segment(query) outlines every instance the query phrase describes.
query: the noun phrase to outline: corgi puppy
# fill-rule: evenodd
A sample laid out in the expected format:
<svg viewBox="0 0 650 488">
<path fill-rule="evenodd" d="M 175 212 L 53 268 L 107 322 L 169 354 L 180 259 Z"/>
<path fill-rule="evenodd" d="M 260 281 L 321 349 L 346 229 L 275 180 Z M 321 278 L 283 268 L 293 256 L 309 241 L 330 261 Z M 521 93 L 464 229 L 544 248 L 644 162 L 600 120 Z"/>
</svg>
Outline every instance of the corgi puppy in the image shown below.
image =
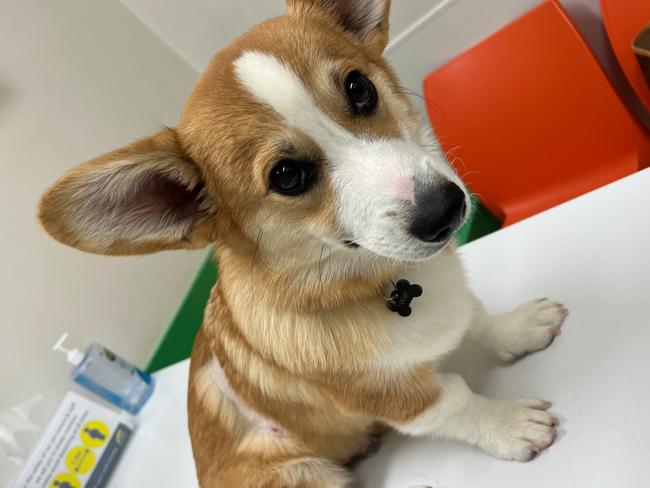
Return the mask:
<svg viewBox="0 0 650 488">
<path fill-rule="evenodd" d="M 381 430 L 392 429 L 411 436 L 434 436 L 461 440 L 503 459 L 529 461 L 555 441 L 557 419 L 549 413 L 550 403 L 538 399 L 496 400 L 473 393 L 459 375 L 438 373 L 436 364 L 468 335 L 507 361 L 547 347 L 559 333 L 567 312 L 560 304 L 546 299 L 532 301 L 507 314 L 490 315 L 468 288 L 452 236 L 469 216 L 470 196 L 399 86 L 398 79 L 382 55 L 388 39 L 389 0 L 288 0 L 285 14 L 256 26 L 215 55 L 191 94 L 178 125 L 71 169 L 45 193 L 40 204 L 40 222 L 55 239 L 84 251 L 110 255 L 130 255 L 214 245 L 220 269 L 192 355 L 189 382 L 189 428 L 201 488 L 344 487 L 353 483 L 348 462 L 368 450 Z"/>
</svg>

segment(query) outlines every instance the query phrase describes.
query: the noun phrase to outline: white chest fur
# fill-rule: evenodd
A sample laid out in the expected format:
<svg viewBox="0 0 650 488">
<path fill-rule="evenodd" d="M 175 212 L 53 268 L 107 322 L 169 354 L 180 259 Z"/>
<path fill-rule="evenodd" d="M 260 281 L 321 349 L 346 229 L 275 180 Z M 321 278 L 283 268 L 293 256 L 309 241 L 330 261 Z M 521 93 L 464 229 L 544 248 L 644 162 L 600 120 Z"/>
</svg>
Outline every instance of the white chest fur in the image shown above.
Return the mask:
<svg viewBox="0 0 650 488">
<path fill-rule="evenodd" d="M 386 328 L 388 339 L 385 352 L 379 360 L 383 365 L 395 367 L 407 367 L 421 362 L 434 360 L 452 351 L 457 347 L 470 326 L 473 314 L 471 293 L 467 286 L 464 272 L 459 258 L 456 253 L 444 253 L 429 261 L 405 266 L 396 276 L 397 279 L 405 279 L 413 284 L 418 283 L 423 289 L 423 296 L 415 298 L 411 301 L 412 314 L 408 317 L 403 317 L 389 311 L 384 315 L 386 322 L 381 325 Z M 390 289 L 386 289 L 386 295 L 390 294 Z"/>
</svg>

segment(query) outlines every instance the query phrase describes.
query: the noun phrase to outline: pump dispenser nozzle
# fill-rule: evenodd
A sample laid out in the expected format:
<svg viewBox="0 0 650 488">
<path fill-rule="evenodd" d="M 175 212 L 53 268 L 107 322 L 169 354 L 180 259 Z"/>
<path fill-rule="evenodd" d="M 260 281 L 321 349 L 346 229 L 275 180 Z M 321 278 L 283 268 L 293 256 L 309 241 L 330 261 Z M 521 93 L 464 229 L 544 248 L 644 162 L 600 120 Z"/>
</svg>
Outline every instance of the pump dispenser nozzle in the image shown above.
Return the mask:
<svg viewBox="0 0 650 488">
<path fill-rule="evenodd" d="M 62 346 L 69 335 L 66 331 L 59 339 L 55 344 L 52 349 L 54 351 L 58 351 L 63 353 L 66 355 L 68 362 L 74 365 L 79 365 L 82 361 L 84 357 L 84 353 L 77 348 L 73 349 L 68 349 Z"/>
</svg>

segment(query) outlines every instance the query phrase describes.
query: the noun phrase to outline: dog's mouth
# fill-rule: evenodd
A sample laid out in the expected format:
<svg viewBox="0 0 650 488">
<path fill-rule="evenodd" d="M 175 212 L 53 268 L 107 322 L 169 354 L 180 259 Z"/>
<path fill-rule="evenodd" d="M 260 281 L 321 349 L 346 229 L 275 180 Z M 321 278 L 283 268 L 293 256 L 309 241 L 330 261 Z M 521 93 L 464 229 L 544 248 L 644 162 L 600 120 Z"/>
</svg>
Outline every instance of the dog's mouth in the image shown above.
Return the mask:
<svg viewBox="0 0 650 488">
<path fill-rule="evenodd" d="M 402 256 L 397 256 L 388 250 L 368 248 L 363 246 L 354 240 L 350 239 L 339 241 L 341 246 L 352 251 L 356 251 L 365 250 L 378 255 L 391 259 L 395 259 L 409 261 L 419 261 L 428 259 L 434 256 L 449 244 L 453 237 L 454 233 L 450 234 L 436 243 L 428 243 L 418 242 L 418 250 L 415 252 L 404 252 Z"/>
</svg>

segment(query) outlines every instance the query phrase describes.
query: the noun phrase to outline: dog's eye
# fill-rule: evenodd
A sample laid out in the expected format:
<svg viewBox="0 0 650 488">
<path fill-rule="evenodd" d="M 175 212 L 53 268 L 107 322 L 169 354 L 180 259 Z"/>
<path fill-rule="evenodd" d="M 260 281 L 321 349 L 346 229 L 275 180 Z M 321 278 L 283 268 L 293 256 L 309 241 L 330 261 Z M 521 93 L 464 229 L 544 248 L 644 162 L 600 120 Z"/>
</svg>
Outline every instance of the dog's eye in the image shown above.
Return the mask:
<svg viewBox="0 0 650 488">
<path fill-rule="evenodd" d="M 269 176 L 271 187 L 274 191 L 287 196 L 295 196 L 306 192 L 312 187 L 316 179 L 316 170 L 313 164 L 309 164 L 303 162 L 286 159 L 277 163 L 272 169 Z"/>
<path fill-rule="evenodd" d="M 378 101 L 378 97 L 376 89 L 373 83 L 366 77 L 358 71 L 353 71 L 348 74 L 345 83 L 345 88 L 347 96 L 355 113 L 363 115 L 369 115 L 375 110 Z"/>
</svg>

